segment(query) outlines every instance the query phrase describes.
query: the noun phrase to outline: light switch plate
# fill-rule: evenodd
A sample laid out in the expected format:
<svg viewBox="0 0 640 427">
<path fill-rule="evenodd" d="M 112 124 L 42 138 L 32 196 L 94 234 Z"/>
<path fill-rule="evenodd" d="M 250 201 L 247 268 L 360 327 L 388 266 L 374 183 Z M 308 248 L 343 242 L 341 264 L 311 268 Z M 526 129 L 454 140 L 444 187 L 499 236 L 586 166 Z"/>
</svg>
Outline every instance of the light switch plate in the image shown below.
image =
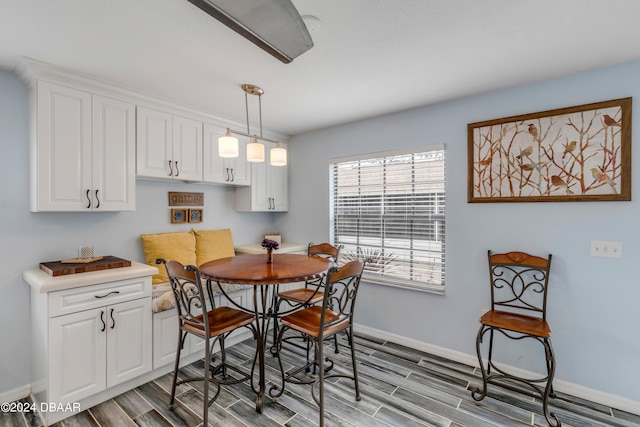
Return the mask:
<svg viewBox="0 0 640 427">
<path fill-rule="evenodd" d="M 596 257 L 618 258 L 622 258 L 622 242 L 606 241 L 600 241 L 592 240 L 590 243 L 590 255 Z"/>
</svg>

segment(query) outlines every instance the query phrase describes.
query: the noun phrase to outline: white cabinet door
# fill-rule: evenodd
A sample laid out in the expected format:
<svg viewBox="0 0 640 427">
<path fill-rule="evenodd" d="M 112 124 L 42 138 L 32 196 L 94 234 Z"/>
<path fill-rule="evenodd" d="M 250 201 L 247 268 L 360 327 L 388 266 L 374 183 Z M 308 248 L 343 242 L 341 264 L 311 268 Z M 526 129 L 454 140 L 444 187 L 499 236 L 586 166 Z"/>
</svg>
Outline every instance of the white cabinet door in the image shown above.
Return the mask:
<svg viewBox="0 0 640 427">
<path fill-rule="evenodd" d="M 268 155 L 264 162 L 251 163 L 251 186 L 248 188 L 236 188 L 236 210 L 241 211 L 266 211 L 275 212 L 288 210 L 288 166 L 271 166 L 269 160 Z M 275 143 L 267 143 L 265 149 L 267 153 L 275 146 Z M 281 143 L 282 148 L 286 148 L 286 145 Z"/>
<path fill-rule="evenodd" d="M 107 388 L 149 372 L 152 368 L 152 338 L 151 303 L 150 297 L 107 306 L 107 363 L 106 368 Z"/>
<path fill-rule="evenodd" d="M 156 369 L 159 367 L 175 361 L 179 331 L 179 323 L 176 309 L 172 309 L 153 314 L 153 368 Z M 189 354 L 188 343 L 187 348 L 182 350 L 184 355 Z"/>
<path fill-rule="evenodd" d="M 231 173 L 231 180 L 234 186 L 249 186 L 251 183 L 251 169 L 246 159 L 246 146 L 249 141 L 248 138 L 239 137 L 239 154 L 237 158 L 227 159 L 229 168 Z"/>
<path fill-rule="evenodd" d="M 168 163 L 172 161 L 173 141 L 173 131 L 172 129 L 173 119 L 171 114 L 143 107 L 137 107 L 137 135 L 136 146 L 137 160 L 136 173 L 138 177 L 171 179 L 173 165 Z"/>
<path fill-rule="evenodd" d="M 79 90 L 38 80 L 36 91 L 36 134 L 32 135 L 35 153 L 32 166 L 32 211 L 85 211 L 90 208 L 91 182 L 91 94 Z"/>
<path fill-rule="evenodd" d="M 92 172 L 92 209 L 98 211 L 135 211 L 135 106 L 129 103 L 100 96 L 94 95 L 93 100 L 92 127 L 93 131 L 92 146 L 93 157 Z"/>
<path fill-rule="evenodd" d="M 50 345 L 49 362 L 51 402 L 74 402 L 131 379 L 150 371 L 152 367 L 152 353 L 151 302 L 149 297 L 51 318 L 49 322 Z"/>
<path fill-rule="evenodd" d="M 63 403 L 74 402 L 98 392 L 106 388 L 106 373 L 107 313 L 105 307 L 52 318 L 49 322 L 49 337 L 50 343 L 49 362 L 50 384 L 50 401 Z"/>
<path fill-rule="evenodd" d="M 202 122 L 178 116 L 173 116 L 173 153 L 172 157 L 173 165 L 173 179 L 184 181 L 192 181 L 201 182 L 203 179 L 202 167 L 203 163 Z"/>
<path fill-rule="evenodd" d="M 205 123 L 203 128 L 204 134 L 203 154 L 204 158 L 203 173 L 203 182 L 240 186 L 246 186 L 250 185 L 250 170 L 247 164 L 246 157 L 246 138 L 239 138 L 239 155 L 235 158 L 223 158 L 218 155 L 218 138 L 222 136 L 226 133 L 226 129 L 221 127 Z"/>
<path fill-rule="evenodd" d="M 252 211 L 270 211 L 271 203 L 270 205 L 271 199 L 270 166 L 268 162 L 268 156 L 264 162 L 256 162 L 251 164 L 252 181 L 251 188 Z M 268 145 L 265 150 L 268 154 Z"/>
<path fill-rule="evenodd" d="M 288 166 L 270 166 L 270 173 L 269 180 L 270 178 L 271 207 L 270 205 L 272 211 L 288 211 Z M 283 144 L 279 144 L 284 148 L 287 147 Z M 273 143 L 271 149 L 276 145 Z"/>
</svg>

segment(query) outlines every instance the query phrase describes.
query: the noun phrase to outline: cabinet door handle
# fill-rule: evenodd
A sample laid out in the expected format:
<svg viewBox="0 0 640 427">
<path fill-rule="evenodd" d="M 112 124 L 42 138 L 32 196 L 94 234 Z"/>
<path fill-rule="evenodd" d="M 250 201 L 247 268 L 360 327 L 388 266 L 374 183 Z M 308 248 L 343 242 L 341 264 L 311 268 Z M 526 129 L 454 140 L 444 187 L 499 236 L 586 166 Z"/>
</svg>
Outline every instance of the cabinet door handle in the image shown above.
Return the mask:
<svg viewBox="0 0 640 427">
<path fill-rule="evenodd" d="M 87 209 L 89 209 L 91 206 L 90 189 L 87 189 L 86 193 L 86 197 L 88 201 Z"/>
<path fill-rule="evenodd" d="M 103 327 L 102 326 L 101 332 L 104 332 L 106 329 L 106 324 L 104 320 L 104 311 L 101 311 L 100 316 L 100 320 L 102 321 Z"/>
<path fill-rule="evenodd" d="M 96 209 L 100 207 L 100 200 L 98 195 L 98 191 L 100 190 L 96 190 L 95 192 L 95 196 L 97 201 Z"/>
<path fill-rule="evenodd" d="M 228 183 L 229 179 L 229 168 L 226 168 L 225 170 L 226 174 L 225 181 L 227 181 Z"/>
<path fill-rule="evenodd" d="M 230 181 L 233 182 L 235 180 L 233 172 L 233 168 L 230 168 L 231 176 L 231 177 Z"/>
<path fill-rule="evenodd" d="M 112 291 L 104 295 L 95 295 L 94 297 L 98 299 L 104 298 L 110 295 L 114 294 L 118 294 L 121 292 L 119 291 Z"/>
<path fill-rule="evenodd" d="M 115 325 L 115 320 L 113 316 L 114 310 L 115 309 L 111 308 L 110 315 L 112 322 L 111 329 L 114 329 Z"/>
<path fill-rule="evenodd" d="M 178 161 L 175 161 L 176 175 L 174 176 L 178 177 L 179 175 Z"/>
<path fill-rule="evenodd" d="M 169 167 L 170 171 L 169 176 L 173 176 L 173 174 L 172 161 L 170 160 L 167 162 L 169 163 Z"/>
</svg>

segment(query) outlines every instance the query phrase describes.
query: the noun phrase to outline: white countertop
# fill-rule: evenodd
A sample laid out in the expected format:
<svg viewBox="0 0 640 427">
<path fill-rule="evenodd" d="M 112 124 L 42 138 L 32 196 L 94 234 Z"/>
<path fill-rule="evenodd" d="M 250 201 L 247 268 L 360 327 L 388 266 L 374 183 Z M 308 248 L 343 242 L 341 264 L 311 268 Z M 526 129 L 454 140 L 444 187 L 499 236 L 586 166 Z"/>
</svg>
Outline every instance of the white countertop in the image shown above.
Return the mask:
<svg viewBox="0 0 640 427">
<path fill-rule="evenodd" d="M 303 244 L 281 243 L 278 250 L 274 251 L 274 253 L 291 253 L 298 252 L 306 254 L 308 246 L 307 244 Z M 258 254 L 265 253 L 266 249 L 262 248 L 260 244 L 256 243 L 257 244 L 243 245 L 234 247 L 236 254 Z"/>
<path fill-rule="evenodd" d="M 131 261 L 131 266 L 90 272 L 80 273 L 58 276 L 52 276 L 43 271 L 38 268 L 31 269 L 23 272 L 23 279 L 35 290 L 40 293 L 44 293 L 96 284 L 147 276 L 151 276 L 158 273 L 158 268 L 134 261 Z"/>
</svg>

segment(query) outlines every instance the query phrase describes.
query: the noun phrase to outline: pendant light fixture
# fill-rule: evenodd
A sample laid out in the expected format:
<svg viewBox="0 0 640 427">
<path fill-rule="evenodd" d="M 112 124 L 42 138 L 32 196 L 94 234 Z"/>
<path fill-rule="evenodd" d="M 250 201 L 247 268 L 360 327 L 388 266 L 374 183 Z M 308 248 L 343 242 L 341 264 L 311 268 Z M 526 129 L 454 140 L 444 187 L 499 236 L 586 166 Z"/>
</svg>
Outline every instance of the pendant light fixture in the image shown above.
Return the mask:
<svg viewBox="0 0 640 427">
<path fill-rule="evenodd" d="M 232 136 L 228 128 L 226 134 L 218 139 L 219 147 L 219 156 L 225 158 L 231 158 L 238 157 L 239 153 L 238 146 L 238 139 Z"/>
<path fill-rule="evenodd" d="M 275 147 L 270 150 L 270 162 L 272 166 L 283 166 L 287 165 L 287 151 L 283 148 L 282 148 L 278 142 Z"/>
<path fill-rule="evenodd" d="M 219 145 L 219 153 L 220 157 L 238 157 L 238 139 L 231 134 L 249 137 L 251 141 L 247 146 L 247 161 L 252 162 L 265 162 L 265 147 L 259 140 L 271 142 L 277 145 L 270 150 L 270 164 L 273 166 L 285 166 L 287 163 L 287 154 L 286 149 L 282 148 L 278 141 L 265 138 L 262 135 L 262 124 L 261 97 L 264 92 L 261 88 L 250 84 L 244 84 L 241 86 L 245 93 L 245 100 L 246 120 L 247 128 L 246 133 L 227 128 L 226 134 L 218 139 Z M 249 120 L 248 95 L 257 95 L 259 102 L 259 113 L 260 135 L 254 135 L 250 134 Z"/>
<path fill-rule="evenodd" d="M 247 146 L 247 161 L 252 162 L 264 162 L 265 158 L 265 148 L 263 144 L 259 143 L 257 139 L 253 138 Z"/>
</svg>

